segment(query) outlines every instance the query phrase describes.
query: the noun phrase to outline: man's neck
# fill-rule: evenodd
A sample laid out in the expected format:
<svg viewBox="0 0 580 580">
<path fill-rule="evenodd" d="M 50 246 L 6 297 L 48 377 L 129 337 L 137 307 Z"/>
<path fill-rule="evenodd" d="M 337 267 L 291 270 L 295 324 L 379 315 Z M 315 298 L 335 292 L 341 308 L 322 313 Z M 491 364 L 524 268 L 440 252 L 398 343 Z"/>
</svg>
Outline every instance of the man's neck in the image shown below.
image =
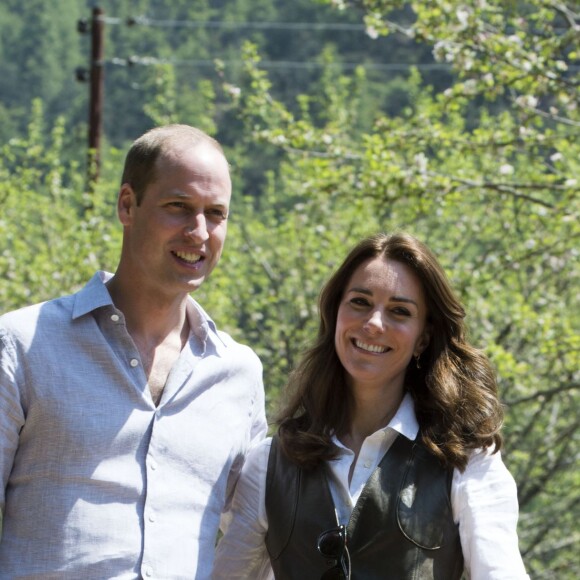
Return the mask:
<svg viewBox="0 0 580 580">
<path fill-rule="evenodd" d="M 145 288 L 135 288 L 134 285 L 125 284 L 115 275 L 107 284 L 107 288 L 116 307 L 123 312 L 128 332 L 134 338 L 138 338 L 140 342 L 148 343 L 152 346 L 161 343 L 171 335 L 188 336 L 188 327 L 186 310 L 188 297 L 188 293 L 172 296 L 158 292 L 154 292 Z"/>
</svg>

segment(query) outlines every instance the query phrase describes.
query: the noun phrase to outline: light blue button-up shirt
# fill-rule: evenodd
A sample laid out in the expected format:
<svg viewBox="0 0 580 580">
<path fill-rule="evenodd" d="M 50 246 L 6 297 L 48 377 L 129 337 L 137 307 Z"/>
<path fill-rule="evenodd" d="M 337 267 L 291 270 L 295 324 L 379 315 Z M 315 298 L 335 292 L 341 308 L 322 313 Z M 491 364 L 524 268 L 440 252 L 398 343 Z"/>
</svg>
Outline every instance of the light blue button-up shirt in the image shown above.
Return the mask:
<svg viewBox="0 0 580 580">
<path fill-rule="evenodd" d="M 261 362 L 250 348 L 240 345 L 219 330 L 194 300 L 189 298 L 187 313 L 191 330 L 189 340 L 172 369 L 157 408 L 153 403 L 138 350 L 126 329 L 123 313 L 114 307 L 104 282 L 110 275 L 100 272 L 79 293 L 10 313 L 0 317 L 0 507 L 3 513 L 3 532 L 0 544 L 0 578 L 85 579 L 209 579 L 220 516 L 232 491 L 248 447 L 266 434 Z"/>
</svg>

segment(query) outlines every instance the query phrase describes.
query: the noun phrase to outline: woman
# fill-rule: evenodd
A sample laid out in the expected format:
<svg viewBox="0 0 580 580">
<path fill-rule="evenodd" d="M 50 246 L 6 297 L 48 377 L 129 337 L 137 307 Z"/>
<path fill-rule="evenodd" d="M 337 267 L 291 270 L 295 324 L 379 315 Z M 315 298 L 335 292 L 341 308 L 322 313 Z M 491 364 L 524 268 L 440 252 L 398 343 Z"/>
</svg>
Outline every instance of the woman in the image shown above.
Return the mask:
<svg viewBox="0 0 580 580">
<path fill-rule="evenodd" d="M 254 448 L 246 462 L 226 522 L 227 530 L 217 549 L 214 579 L 239 578 L 257 580 L 275 575 L 275 579 L 459 579 L 465 570 L 473 580 L 527 578 L 519 551 L 516 530 L 518 510 L 515 482 L 500 459 L 502 412 L 493 371 L 486 357 L 466 342 L 463 310 L 435 256 L 420 241 L 406 234 L 372 236 L 357 245 L 325 286 L 320 297 L 320 325 L 317 339 L 290 378 L 288 401 L 280 416 L 278 434 Z"/>
</svg>

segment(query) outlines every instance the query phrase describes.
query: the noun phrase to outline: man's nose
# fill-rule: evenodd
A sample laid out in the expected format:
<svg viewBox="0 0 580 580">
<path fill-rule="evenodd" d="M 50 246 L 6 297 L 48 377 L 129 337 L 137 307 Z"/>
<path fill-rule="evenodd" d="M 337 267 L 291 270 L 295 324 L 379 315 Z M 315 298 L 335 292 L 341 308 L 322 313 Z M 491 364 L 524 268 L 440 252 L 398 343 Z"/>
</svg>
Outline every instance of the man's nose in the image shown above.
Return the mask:
<svg viewBox="0 0 580 580">
<path fill-rule="evenodd" d="M 205 242 L 208 238 L 208 232 L 206 219 L 204 213 L 197 213 L 193 218 L 186 228 L 185 235 L 198 243 Z"/>
</svg>

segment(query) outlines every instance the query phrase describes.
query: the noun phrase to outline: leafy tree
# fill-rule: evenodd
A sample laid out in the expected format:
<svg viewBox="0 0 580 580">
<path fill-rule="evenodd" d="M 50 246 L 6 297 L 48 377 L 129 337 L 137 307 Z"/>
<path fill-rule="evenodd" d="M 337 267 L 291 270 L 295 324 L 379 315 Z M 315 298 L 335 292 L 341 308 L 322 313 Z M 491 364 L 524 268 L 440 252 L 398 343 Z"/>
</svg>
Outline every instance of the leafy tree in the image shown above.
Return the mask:
<svg viewBox="0 0 580 580">
<path fill-rule="evenodd" d="M 3 312 L 32 303 L 43 301 L 80 288 L 98 268 L 115 268 L 120 237 L 113 194 L 118 184 L 105 180 L 90 194 L 86 190 L 84 172 L 79 171 L 78 162 L 66 163 L 62 157 L 65 127 L 64 120 L 60 119 L 49 129 L 47 140 L 43 109 L 40 101 L 35 101 L 27 136 L 13 139 L 3 146 L 0 158 L 0 205 L 2 209 L 0 221 L 0 302 Z M 114 151 L 108 158 L 113 159 Z"/>
<path fill-rule="evenodd" d="M 34 98 L 42 97 L 48 113 L 52 118 L 65 113 L 78 119 L 81 104 L 80 99 L 82 92 L 74 79 L 74 70 L 81 62 L 76 22 L 79 12 L 76 0 L 62 0 L 54 5 L 37 0 L 22 3 L 15 0 L 4 0 L 0 7 L 0 94 L 2 98 L 2 108 L 10 112 L 11 122 L 8 126 L 0 124 L 0 142 L 14 135 L 14 129 L 26 132 L 26 118 L 31 102 Z"/>
<path fill-rule="evenodd" d="M 502 397 L 506 405 L 506 460 L 518 482 L 522 514 L 520 535 L 523 554 L 532 578 L 575 578 L 580 570 L 576 563 L 578 494 L 571 493 L 580 483 L 574 467 L 578 457 L 579 323 L 578 293 L 579 181 L 577 38 L 572 7 L 541 2 L 513 3 L 513 9 L 493 2 L 414 2 L 415 19 L 404 26 L 389 20 L 389 11 L 403 3 L 365 1 L 367 25 L 380 33 L 406 34 L 430 44 L 436 56 L 454 65 L 458 81 L 441 93 L 426 86 L 417 71 L 409 78 L 409 105 L 397 116 L 378 115 L 372 130 L 360 134 L 359 88 L 364 71 L 351 78 L 328 76 L 317 95 L 302 95 L 292 110 L 276 99 L 255 47 L 247 46 L 245 76 L 234 91 L 228 86 L 248 138 L 281 155 L 279 168 L 269 174 L 264 199 L 247 199 L 234 228 L 225 265 L 216 276 L 224 292 L 232 276 L 243 281 L 218 307 L 228 315 L 232 329 L 240 328 L 261 353 L 273 405 L 297 355 L 313 334 L 317 290 L 349 246 L 362 235 L 378 230 L 410 229 L 438 253 L 467 305 L 472 338 L 488 352 L 498 369 Z"/>
</svg>

